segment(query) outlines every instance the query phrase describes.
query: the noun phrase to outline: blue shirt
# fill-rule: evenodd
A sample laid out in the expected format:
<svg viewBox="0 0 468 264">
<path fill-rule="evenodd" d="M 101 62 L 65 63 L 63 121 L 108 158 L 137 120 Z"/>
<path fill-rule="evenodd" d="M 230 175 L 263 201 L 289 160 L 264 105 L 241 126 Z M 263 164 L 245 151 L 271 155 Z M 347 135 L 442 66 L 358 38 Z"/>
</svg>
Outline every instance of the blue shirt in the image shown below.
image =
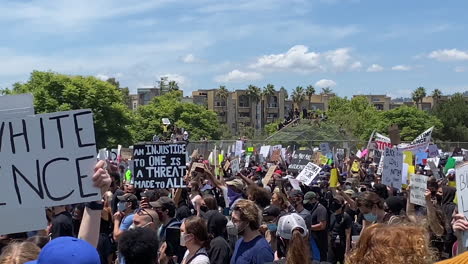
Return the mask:
<svg viewBox="0 0 468 264">
<path fill-rule="evenodd" d="M 233 264 L 262 264 L 268 262 L 272 262 L 274 259 L 274 254 L 269 244 L 266 239 L 260 235 L 249 242 L 244 242 L 243 238 L 240 238 L 236 243 L 235 249 L 230 263 Z"/>
<path fill-rule="evenodd" d="M 129 214 L 131 215 L 125 216 L 120 225 L 120 230 L 128 230 L 130 226 L 131 226 L 133 222 L 134 214 Z"/>
</svg>

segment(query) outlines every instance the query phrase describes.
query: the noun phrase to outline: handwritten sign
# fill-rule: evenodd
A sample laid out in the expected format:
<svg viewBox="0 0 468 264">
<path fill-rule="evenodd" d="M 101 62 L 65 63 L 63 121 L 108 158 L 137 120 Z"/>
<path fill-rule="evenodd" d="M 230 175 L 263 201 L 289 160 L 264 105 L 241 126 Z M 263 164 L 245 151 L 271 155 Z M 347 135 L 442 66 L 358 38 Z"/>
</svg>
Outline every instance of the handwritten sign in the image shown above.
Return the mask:
<svg viewBox="0 0 468 264">
<path fill-rule="evenodd" d="M 290 178 L 288 179 L 293 189 L 301 191 L 300 184 L 299 180 L 292 178 Z"/>
<path fill-rule="evenodd" d="M 134 180 L 134 184 L 136 188 L 147 188 L 151 189 L 170 188 L 181 188 L 185 187 L 183 178 L 186 174 L 186 143 L 154 143 L 148 144 L 134 145 L 134 166 L 133 170 Z"/>
<path fill-rule="evenodd" d="M 424 175 L 414 174 L 413 173 L 410 177 L 410 183 L 411 187 L 410 196 L 410 203 L 422 206 L 426 206 L 425 193 L 425 192 L 427 188 L 427 181 L 428 177 Z"/>
<path fill-rule="evenodd" d="M 231 160 L 231 166 L 232 174 L 235 175 L 240 172 L 240 167 L 239 160 L 238 158 Z"/>
<path fill-rule="evenodd" d="M 312 150 L 298 150 L 293 153 L 291 163 L 288 168 L 291 171 L 302 171 L 307 164 L 312 161 Z"/>
<path fill-rule="evenodd" d="M 437 145 L 433 144 L 432 144 L 428 146 L 428 154 L 429 158 L 434 158 L 439 156 L 439 151 Z"/>
<path fill-rule="evenodd" d="M 457 166 L 455 176 L 456 174 L 456 182 L 458 206 L 458 212 L 464 215 L 466 219 L 468 216 L 468 163 L 464 163 L 464 164 Z M 468 245 L 468 232 L 464 231 L 466 232 L 463 232 L 463 238 L 464 246 L 467 247 Z"/>
<path fill-rule="evenodd" d="M 267 158 L 269 156 L 270 150 L 270 146 L 261 146 L 259 154 L 263 156 L 265 158 Z"/>
<path fill-rule="evenodd" d="M 269 185 L 268 184 L 275 171 L 277 166 L 275 165 L 274 165 L 270 167 L 269 168 L 266 175 L 265 176 L 262 180 L 263 186 Z"/>
<path fill-rule="evenodd" d="M 0 186 L 0 202 L 4 207 L 11 208 L 25 207 L 29 208 L 64 205 L 98 200 L 102 197 L 99 190 L 93 186 L 92 177 L 96 160 L 96 146 L 93 123 L 93 116 L 91 110 L 76 110 L 70 111 L 39 115 L 28 117 L 4 120 L 0 122 L 0 163 L 2 182 Z"/>
<path fill-rule="evenodd" d="M 391 140 L 390 138 L 378 133 L 375 133 L 375 144 L 378 150 L 383 150 L 387 147 L 392 148 Z"/>
<path fill-rule="evenodd" d="M 242 141 L 236 141 L 235 146 L 235 156 L 236 156 L 240 157 L 242 153 L 243 143 Z"/>
<path fill-rule="evenodd" d="M 270 161 L 277 162 L 275 161 L 280 161 L 281 159 L 281 149 L 277 149 L 273 151 L 271 157 L 270 156 Z"/>
<path fill-rule="evenodd" d="M 296 178 L 298 180 L 307 185 L 311 184 L 313 180 L 317 177 L 321 170 L 321 168 L 315 164 L 310 162 L 306 165 L 306 166 L 299 174 Z"/>
<path fill-rule="evenodd" d="M 393 188 L 401 189 L 402 183 L 402 178 L 403 156 L 402 152 L 395 149 L 389 148 L 384 149 L 384 158 L 382 174 L 382 183 L 388 186 L 395 187 Z"/>
</svg>

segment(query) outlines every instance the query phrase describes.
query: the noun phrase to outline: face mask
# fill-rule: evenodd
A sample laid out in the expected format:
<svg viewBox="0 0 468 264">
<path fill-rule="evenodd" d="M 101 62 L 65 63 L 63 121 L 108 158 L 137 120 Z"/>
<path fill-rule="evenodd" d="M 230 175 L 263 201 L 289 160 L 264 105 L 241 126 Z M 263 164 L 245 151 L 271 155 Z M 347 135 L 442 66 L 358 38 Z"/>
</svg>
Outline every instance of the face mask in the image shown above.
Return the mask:
<svg viewBox="0 0 468 264">
<path fill-rule="evenodd" d="M 136 228 L 135 224 L 132 223 L 129 227 L 128 229 L 130 230 L 134 230 Z"/>
<path fill-rule="evenodd" d="M 126 207 L 126 203 L 124 202 L 119 202 L 117 206 L 118 210 L 118 211 L 122 212 L 125 211 Z"/>
<path fill-rule="evenodd" d="M 365 220 L 371 222 L 375 222 L 377 219 L 377 215 L 375 215 L 371 213 L 366 213 L 368 214 L 364 214 L 364 216 Z"/>
<path fill-rule="evenodd" d="M 271 223 L 272 224 L 268 224 L 267 227 L 270 232 L 276 232 L 277 230 L 277 224 Z"/>
<path fill-rule="evenodd" d="M 188 234 L 186 234 L 183 232 L 181 232 L 180 235 L 180 246 L 181 246 L 185 247 L 186 245 L 186 241 Z"/>
</svg>

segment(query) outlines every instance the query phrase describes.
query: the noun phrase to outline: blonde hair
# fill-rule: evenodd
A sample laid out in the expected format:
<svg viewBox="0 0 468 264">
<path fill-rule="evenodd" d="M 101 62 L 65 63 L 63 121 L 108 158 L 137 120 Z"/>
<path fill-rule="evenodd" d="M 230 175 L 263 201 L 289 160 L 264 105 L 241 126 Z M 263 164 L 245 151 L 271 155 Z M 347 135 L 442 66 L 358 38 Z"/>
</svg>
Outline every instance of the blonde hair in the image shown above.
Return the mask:
<svg viewBox="0 0 468 264">
<path fill-rule="evenodd" d="M 0 264 L 21 264 L 25 263 L 29 261 L 36 260 L 39 254 L 41 249 L 32 242 L 13 242 L 4 248 L 0 257 Z"/>
<path fill-rule="evenodd" d="M 384 264 L 404 263 L 421 264 L 426 264 L 433 263 L 434 252 L 429 248 L 429 240 L 426 229 L 420 227 L 407 225 L 396 225 L 374 224 L 364 230 L 356 246 L 348 256 L 345 263 L 350 264 L 371 264 L 375 263 Z"/>
<path fill-rule="evenodd" d="M 239 200 L 236 204 L 233 209 L 233 211 L 239 211 L 241 220 L 248 222 L 249 222 L 250 229 L 255 230 L 259 229 L 262 219 L 262 212 L 258 206 L 252 201 L 248 200 Z"/>
</svg>

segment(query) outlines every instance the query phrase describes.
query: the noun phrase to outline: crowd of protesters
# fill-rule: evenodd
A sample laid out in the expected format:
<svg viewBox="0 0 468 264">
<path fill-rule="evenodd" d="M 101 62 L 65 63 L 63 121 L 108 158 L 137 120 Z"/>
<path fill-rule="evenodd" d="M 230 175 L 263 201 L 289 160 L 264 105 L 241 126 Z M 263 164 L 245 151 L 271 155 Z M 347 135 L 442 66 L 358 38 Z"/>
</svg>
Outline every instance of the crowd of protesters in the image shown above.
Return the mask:
<svg viewBox="0 0 468 264">
<path fill-rule="evenodd" d="M 271 163 L 252 160 L 237 174 L 222 164 L 215 169 L 203 156 L 196 155 L 188 165 L 185 180 L 187 188 L 177 189 L 136 189 L 123 168 L 109 164 L 105 170 L 103 160 L 97 163 L 93 180 L 102 190 L 102 200 L 85 204 L 52 207 L 47 209 L 48 229 L 39 231 L 4 235 L 0 240 L 2 249 L 0 264 L 7 263 L 58 263 L 147 264 L 162 263 L 209 264 L 286 263 L 290 264 L 331 263 L 369 264 L 374 263 L 468 263 L 468 253 L 456 255 L 464 250 L 461 234 L 468 229 L 468 222 L 463 215 L 457 212 L 456 190 L 453 186 L 456 171 L 451 169 L 444 175 L 434 175 L 423 167 L 417 170 L 419 174 L 427 175 L 426 208 L 409 203 L 410 185 L 398 190 L 381 184 L 381 176 L 376 173 L 378 165 L 369 157 L 358 158 L 352 155 L 338 164 L 332 163 L 323 164 L 321 174 L 309 185 L 292 186 L 290 179 L 299 173 L 288 170 L 289 160 Z M 261 184 L 270 166 L 276 166 L 274 174 L 266 185 Z M 339 175 L 338 187 L 329 187 L 331 172 Z M 205 165 L 202 169 L 191 169 L 194 162 Z M 15 221 L 4 216 L 4 221 Z"/>
</svg>

